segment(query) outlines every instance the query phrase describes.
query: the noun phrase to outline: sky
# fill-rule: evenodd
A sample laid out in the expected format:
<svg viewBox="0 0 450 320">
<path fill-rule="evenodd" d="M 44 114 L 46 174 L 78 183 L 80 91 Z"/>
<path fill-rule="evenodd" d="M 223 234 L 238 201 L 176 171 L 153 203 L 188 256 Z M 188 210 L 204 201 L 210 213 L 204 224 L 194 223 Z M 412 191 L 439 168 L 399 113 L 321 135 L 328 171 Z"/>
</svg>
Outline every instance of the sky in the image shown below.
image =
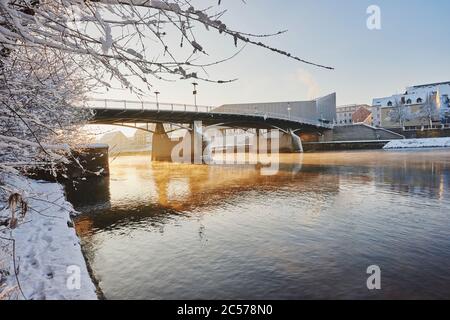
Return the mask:
<svg viewBox="0 0 450 320">
<path fill-rule="evenodd" d="M 199 82 L 197 104 L 214 106 L 230 103 L 284 101 L 305 100 L 337 91 L 337 105 L 360 103 L 371 104 L 373 98 L 382 97 L 404 91 L 406 86 L 433 82 L 450 81 L 450 42 L 448 38 L 450 27 L 450 1 L 446 0 L 340 0 L 270 0 L 222 0 L 221 8 L 229 10 L 222 19 L 232 29 L 254 33 L 269 33 L 289 29 L 286 34 L 263 40 L 268 44 L 287 51 L 308 60 L 334 67 L 333 71 L 312 67 L 254 46 L 248 46 L 235 58 L 217 66 L 207 69 L 209 77 L 215 79 L 239 79 L 231 84 L 214 84 Z M 236 51 L 231 38 L 198 28 L 196 33 L 200 42 L 212 58 L 217 59 L 227 57 Z M 161 92 L 159 101 L 185 103 L 193 103 L 191 80 L 176 82 L 153 82 L 154 88 Z M 369 16 L 366 11 L 371 4 L 381 8 L 381 30 L 368 30 L 366 22 Z M 135 99 L 128 90 L 111 90 L 107 95 L 97 96 L 103 98 Z M 194 4 L 204 7 L 210 4 L 217 4 L 217 0 L 193 0 Z M 145 100 L 154 100 L 153 92 Z"/>
</svg>

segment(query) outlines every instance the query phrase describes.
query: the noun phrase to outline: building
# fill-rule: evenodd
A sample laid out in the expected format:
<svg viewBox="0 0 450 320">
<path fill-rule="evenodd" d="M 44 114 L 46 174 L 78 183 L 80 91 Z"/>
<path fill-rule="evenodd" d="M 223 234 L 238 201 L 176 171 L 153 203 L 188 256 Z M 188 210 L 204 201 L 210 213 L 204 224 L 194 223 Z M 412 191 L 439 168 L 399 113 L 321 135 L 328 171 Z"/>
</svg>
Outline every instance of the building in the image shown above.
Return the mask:
<svg viewBox="0 0 450 320">
<path fill-rule="evenodd" d="M 98 142 L 103 143 L 108 145 L 110 149 L 110 152 L 119 152 L 124 150 L 128 148 L 130 143 L 129 139 L 120 131 L 114 131 L 105 134 L 100 138 Z"/>
<path fill-rule="evenodd" d="M 351 105 L 338 106 L 336 110 L 336 119 L 335 123 L 338 125 L 346 125 L 356 123 L 364 123 L 371 124 L 371 117 L 370 119 L 371 111 L 371 106 L 364 104 L 353 104 Z"/>
<path fill-rule="evenodd" d="M 136 130 L 136 131 L 133 137 L 133 145 L 140 146 L 140 147 L 151 146 L 152 140 L 152 133 L 144 130 Z"/>
<path fill-rule="evenodd" d="M 362 106 L 353 113 L 352 118 L 352 123 L 356 124 L 363 123 L 370 125 L 372 125 L 373 121 L 371 109 L 369 106 L 365 105 L 366 106 Z"/>
<path fill-rule="evenodd" d="M 131 138 L 124 135 L 121 131 L 116 131 L 107 133 L 102 136 L 99 140 L 100 143 L 103 143 L 108 145 L 110 149 L 110 154 L 124 153 L 141 152 L 147 152 L 151 150 L 152 137 L 152 133 L 147 131 L 138 129 Z"/>
<path fill-rule="evenodd" d="M 333 123 L 336 118 L 336 93 L 331 94 L 314 100 L 306 101 L 276 102 L 262 103 L 229 104 L 218 107 L 213 111 L 222 112 L 228 112 L 230 113 L 237 112 L 241 113 L 245 111 L 272 114 L 285 115 L 291 117 L 302 118 L 313 121 L 321 121 L 327 123 Z"/>
<path fill-rule="evenodd" d="M 396 109 L 403 108 L 402 112 L 406 114 L 403 126 L 424 126 L 429 125 L 430 115 L 434 123 L 450 123 L 450 107 L 449 103 L 450 89 L 450 82 L 436 83 L 412 86 L 407 88 L 405 92 L 401 94 L 397 94 L 382 98 L 373 99 L 372 112 L 374 125 L 382 127 L 400 127 L 399 121 L 394 119 L 392 115 Z M 429 102 L 433 105 L 433 112 L 429 112 L 429 116 L 423 114 Z"/>
</svg>

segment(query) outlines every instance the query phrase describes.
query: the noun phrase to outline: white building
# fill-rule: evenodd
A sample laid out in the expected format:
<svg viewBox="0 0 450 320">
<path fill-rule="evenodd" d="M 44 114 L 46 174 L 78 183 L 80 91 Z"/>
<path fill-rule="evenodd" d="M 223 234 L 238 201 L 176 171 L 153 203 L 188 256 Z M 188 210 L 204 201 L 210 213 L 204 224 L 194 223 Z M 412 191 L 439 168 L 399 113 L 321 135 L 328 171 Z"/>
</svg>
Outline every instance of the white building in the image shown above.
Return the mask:
<svg viewBox="0 0 450 320">
<path fill-rule="evenodd" d="M 396 105 L 396 103 L 400 103 L 412 109 L 418 109 L 426 101 L 428 97 L 433 96 L 436 98 L 436 106 L 439 110 L 440 116 L 442 122 L 450 122 L 450 107 L 449 103 L 450 91 L 450 82 L 443 82 L 439 83 L 436 83 L 412 86 L 407 88 L 406 89 L 405 93 L 392 95 L 387 97 L 373 99 L 372 113 L 374 125 L 378 126 L 382 126 L 383 118 L 383 109 L 392 107 Z"/>
</svg>

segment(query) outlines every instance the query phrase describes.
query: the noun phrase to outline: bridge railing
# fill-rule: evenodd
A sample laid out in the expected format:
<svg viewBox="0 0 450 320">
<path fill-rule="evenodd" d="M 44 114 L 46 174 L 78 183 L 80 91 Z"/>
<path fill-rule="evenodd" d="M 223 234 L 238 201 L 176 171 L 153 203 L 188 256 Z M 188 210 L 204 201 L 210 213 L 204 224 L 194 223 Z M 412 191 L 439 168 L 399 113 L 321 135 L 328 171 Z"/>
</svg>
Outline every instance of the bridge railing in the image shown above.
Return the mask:
<svg viewBox="0 0 450 320">
<path fill-rule="evenodd" d="M 168 111 L 191 112 L 211 112 L 215 107 L 211 106 L 191 105 L 187 104 L 167 103 L 160 102 L 140 101 L 123 100 L 111 99 L 91 99 L 87 102 L 89 106 L 95 108 L 111 109 L 132 110 L 161 110 Z"/>
<path fill-rule="evenodd" d="M 158 110 L 165 111 L 188 112 L 195 112 L 221 114 L 235 114 L 255 116 L 276 119 L 299 122 L 300 123 L 316 126 L 332 128 L 333 124 L 328 124 L 323 122 L 291 115 L 287 114 L 268 112 L 263 110 L 259 110 L 256 108 L 252 110 L 251 109 L 221 108 L 217 110 L 217 107 L 211 106 L 192 105 L 186 104 L 167 103 L 144 101 L 117 100 L 113 99 L 92 99 L 88 101 L 89 107 L 101 109 L 135 110 Z"/>
</svg>

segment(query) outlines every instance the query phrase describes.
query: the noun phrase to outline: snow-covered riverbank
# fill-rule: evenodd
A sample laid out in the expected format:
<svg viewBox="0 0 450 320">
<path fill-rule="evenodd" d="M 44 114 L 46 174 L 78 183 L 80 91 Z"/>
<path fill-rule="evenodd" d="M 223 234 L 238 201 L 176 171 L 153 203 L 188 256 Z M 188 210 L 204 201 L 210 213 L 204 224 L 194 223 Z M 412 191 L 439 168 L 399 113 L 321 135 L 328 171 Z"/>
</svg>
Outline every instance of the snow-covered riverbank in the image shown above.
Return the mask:
<svg viewBox="0 0 450 320">
<path fill-rule="evenodd" d="M 97 299 L 96 289 L 90 277 L 81 249 L 80 242 L 77 236 L 70 217 L 74 212 L 72 205 L 65 200 L 64 191 L 61 185 L 53 183 L 40 182 L 17 176 L 1 176 L 9 189 L 22 195 L 28 206 L 28 210 L 25 217 L 14 230 L 9 230 L 4 226 L 0 227 L 0 237 L 15 239 L 15 260 L 20 288 L 18 286 L 14 269 L 14 261 L 12 253 L 12 242 L 1 238 L 0 257 L 0 267 L 8 272 L 3 276 L 4 285 L 10 287 L 16 287 L 15 296 L 19 299 Z M 2 220 L 11 215 L 5 201 L 0 201 L 0 216 Z M 21 287 L 23 294 L 19 291 Z"/>
<path fill-rule="evenodd" d="M 395 149 L 418 148 L 439 148 L 450 147 L 450 137 L 443 138 L 436 138 L 414 139 L 410 139 L 394 140 L 385 145 L 383 149 Z"/>
</svg>

